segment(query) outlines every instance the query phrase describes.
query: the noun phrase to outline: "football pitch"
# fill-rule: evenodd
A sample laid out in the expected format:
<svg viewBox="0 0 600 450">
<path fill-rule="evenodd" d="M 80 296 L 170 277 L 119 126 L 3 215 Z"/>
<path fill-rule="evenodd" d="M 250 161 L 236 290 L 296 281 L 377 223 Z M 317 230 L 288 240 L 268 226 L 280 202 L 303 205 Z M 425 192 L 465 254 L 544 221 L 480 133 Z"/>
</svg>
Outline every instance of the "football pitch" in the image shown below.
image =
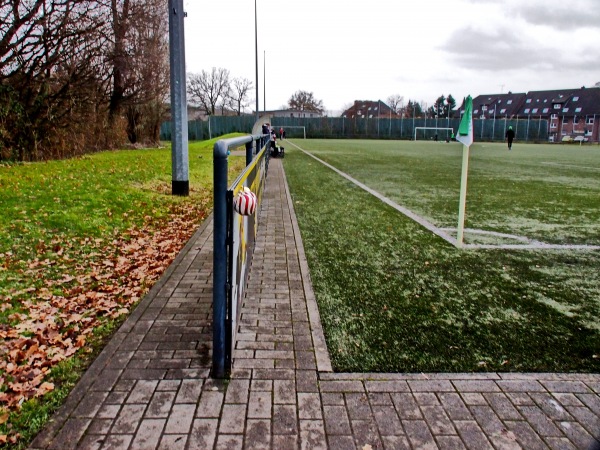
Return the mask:
<svg viewBox="0 0 600 450">
<path fill-rule="evenodd" d="M 471 147 L 466 205 L 465 248 L 459 250 L 451 241 L 456 238 L 462 153 L 459 143 L 356 140 L 299 140 L 286 142 L 285 168 L 298 219 L 331 357 L 336 370 L 369 371 L 599 371 L 600 363 L 600 146 L 542 145 L 515 143 L 511 152 L 504 144 L 476 143 Z"/>
</svg>

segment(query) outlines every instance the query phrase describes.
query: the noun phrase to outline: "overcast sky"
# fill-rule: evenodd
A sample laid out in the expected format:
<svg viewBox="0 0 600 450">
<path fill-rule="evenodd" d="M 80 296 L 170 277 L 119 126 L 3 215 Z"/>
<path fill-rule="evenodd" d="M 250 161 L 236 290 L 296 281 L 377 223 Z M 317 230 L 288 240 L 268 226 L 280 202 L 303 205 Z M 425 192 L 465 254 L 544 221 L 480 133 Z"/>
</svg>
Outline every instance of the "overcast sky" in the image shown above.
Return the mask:
<svg viewBox="0 0 600 450">
<path fill-rule="evenodd" d="M 293 93 L 299 90 L 312 92 L 328 111 L 337 113 L 356 100 L 385 100 L 395 93 L 431 105 L 438 96 L 452 94 L 458 102 L 468 95 L 589 87 L 600 81 L 600 0 L 293 0 L 257 0 L 258 28 L 259 109 L 263 111 L 266 92 L 266 109 L 277 109 L 285 106 Z M 222 0 L 207 2 L 183 0 L 188 17 L 185 22 L 187 72 L 196 73 L 215 67 L 229 69 L 231 77 L 247 77 L 256 87 L 254 8 L 253 0 Z M 256 92 L 253 88 L 251 109 L 255 108 Z M 264 74 L 266 65 L 266 89 Z"/>
</svg>

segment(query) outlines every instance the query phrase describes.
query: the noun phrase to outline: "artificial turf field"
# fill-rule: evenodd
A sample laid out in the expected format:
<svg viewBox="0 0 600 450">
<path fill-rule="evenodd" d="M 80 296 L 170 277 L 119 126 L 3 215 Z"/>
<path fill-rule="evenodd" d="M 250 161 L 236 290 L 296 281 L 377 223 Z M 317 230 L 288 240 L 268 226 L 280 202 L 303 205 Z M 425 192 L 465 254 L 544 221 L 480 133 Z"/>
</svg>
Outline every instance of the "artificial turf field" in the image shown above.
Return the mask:
<svg viewBox="0 0 600 450">
<path fill-rule="evenodd" d="M 600 210 L 600 146 L 540 145 L 515 143 L 510 153 L 504 144 L 476 143 L 471 148 L 465 226 L 467 244 L 485 243 L 495 248 L 459 249 L 299 150 L 298 146 L 452 235 L 457 223 L 462 147 L 459 143 L 356 140 L 295 140 L 287 142 L 284 164 L 304 244 L 332 362 L 337 371 L 459 372 L 480 371 L 600 371 Z M 539 244 L 538 248 L 508 249 L 502 246 L 525 241 Z M 545 248 L 543 244 L 566 247 Z M 591 247 L 573 249 L 572 245 Z"/>
</svg>

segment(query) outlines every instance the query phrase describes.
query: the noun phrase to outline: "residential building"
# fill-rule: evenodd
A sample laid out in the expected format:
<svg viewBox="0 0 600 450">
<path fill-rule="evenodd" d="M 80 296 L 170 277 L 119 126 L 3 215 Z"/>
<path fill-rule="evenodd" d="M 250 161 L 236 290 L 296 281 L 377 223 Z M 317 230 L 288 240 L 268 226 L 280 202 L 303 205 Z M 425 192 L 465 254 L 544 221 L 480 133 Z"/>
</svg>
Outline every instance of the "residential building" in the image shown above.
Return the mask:
<svg viewBox="0 0 600 450">
<path fill-rule="evenodd" d="M 351 118 L 388 118 L 392 117 L 396 119 L 397 115 L 387 104 L 380 100 L 376 101 L 364 100 L 355 100 L 353 106 L 342 112 L 342 117 Z"/>
<path fill-rule="evenodd" d="M 567 139 L 584 139 L 590 142 L 600 142 L 600 88 L 588 88 L 582 87 L 577 89 L 568 89 L 541 91 L 530 91 L 526 93 L 517 93 L 479 95 L 473 99 L 473 118 L 478 119 L 509 118 L 507 119 L 539 119 L 548 121 L 548 136 L 551 141 L 557 142 Z M 463 104 L 460 112 L 464 110 Z"/>
</svg>

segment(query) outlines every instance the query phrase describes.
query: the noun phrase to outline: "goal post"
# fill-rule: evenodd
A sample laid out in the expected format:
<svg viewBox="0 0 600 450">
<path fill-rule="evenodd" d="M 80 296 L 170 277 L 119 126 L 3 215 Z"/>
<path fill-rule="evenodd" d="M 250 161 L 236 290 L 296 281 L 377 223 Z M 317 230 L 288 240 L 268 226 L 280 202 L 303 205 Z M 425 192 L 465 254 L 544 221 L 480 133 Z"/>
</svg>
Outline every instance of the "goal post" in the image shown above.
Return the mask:
<svg viewBox="0 0 600 450">
<path fill-rule="evenodd" d="M 418 130 L 423 130 L 422 139 L 427 139 L 427 136 L 431 136 L 432 140 L 436 134 L 437 136 L 439 131 L 446 131 L 446 138 L 449 139 L 454 130 L 453 128 L 443 127 L 415 127 L 414 132 L 414 140 L 416 141 L 418 137 Z M 434 130 L 428 132 L 427 130 Z"/>
<path fill-rule="evenodd" d="M 302 130 L 303 138 L 304 139 L 306 139 L 306 127 L 304 126 L 282 126 L 273 124 L 272 126 L 275 131 L 278 132 L 280 128 L 283 128 L 285 130 L 294 129 L 298 129 Z"/>
</svg>

